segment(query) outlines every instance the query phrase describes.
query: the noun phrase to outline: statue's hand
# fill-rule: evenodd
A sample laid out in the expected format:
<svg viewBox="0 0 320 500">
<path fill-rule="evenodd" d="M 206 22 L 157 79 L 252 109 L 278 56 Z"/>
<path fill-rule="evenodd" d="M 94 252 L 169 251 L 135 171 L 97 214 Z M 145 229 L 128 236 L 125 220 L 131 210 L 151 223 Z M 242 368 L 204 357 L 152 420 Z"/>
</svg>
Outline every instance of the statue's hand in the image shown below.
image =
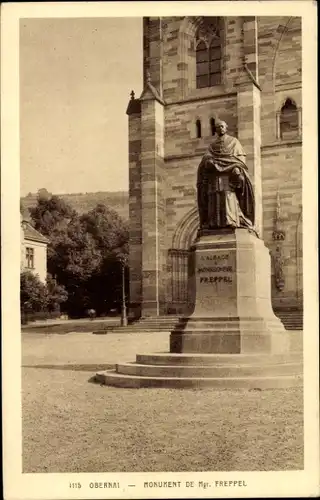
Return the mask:
<svg viewBox="0 0 320 500">
<path fill-rule="evenodd" d="M 208 168 L 209 167 L 215 166 L 215 164 L 214 160 L 210 157 L 208 157 L 207 159 L 206 157 L 205 164 Z"/>
<path fill-rule="evenodd" d="M 241 172 L 239 168 L 237 167 L 236 166 L 233 170 L 233 174 L 236 176 L 240 176 L 241 174 Z"/>
</svg>

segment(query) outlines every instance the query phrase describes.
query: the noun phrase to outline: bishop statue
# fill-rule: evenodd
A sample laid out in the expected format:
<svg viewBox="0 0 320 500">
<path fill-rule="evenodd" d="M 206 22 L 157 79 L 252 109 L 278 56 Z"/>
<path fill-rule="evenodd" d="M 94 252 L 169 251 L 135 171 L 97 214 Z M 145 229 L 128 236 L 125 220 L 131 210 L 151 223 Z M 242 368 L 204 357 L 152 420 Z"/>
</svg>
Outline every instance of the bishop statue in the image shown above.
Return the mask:
<svg viewBox="0 0 320 500">
<path fill-rule="evenodd" d="M 254 229 L 255 218 L 254 209 L 255 205 L 253 187 L 249 177 L 243 149 L 238 139 L 227 134 L 227 125 L 224 121 L 216 120 L 216 135 L 202 159 L 198 168 L 197 185 L 197 193 L 200 222 L 200 235 L 215 230 L 225 228 L 237 228 L 242 227 L 256 233 Z"/>
</svg>

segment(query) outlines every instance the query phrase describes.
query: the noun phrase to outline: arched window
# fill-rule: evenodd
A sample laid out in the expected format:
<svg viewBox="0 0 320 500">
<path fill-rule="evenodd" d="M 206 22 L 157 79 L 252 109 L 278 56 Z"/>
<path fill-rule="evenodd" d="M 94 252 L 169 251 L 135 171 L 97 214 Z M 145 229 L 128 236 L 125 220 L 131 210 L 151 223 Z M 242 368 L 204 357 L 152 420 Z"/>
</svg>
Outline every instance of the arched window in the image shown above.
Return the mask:
<svg viewBox="0 0 320 500">
<path fill-rule="evenodd" d="M 213 86 L 221 84 L 221 44 L 219 36 L 214 36 L 212 40 L 209 48 L 210 68 L 209 82 L 209 86 Z"/>
<path fill-rule="evenodd" d="M 204 41 L 200 41 L 196 48 L 196 64 L 197 84 L 197 88 L 201 88 L 208 87 L 209 65 L 209 52 L 207 47 Z"/>
<path fill-rule="evenodd" d="M 279 121 L 280 139 L 288 139 L 293 138 L 299 136 L 300 129 L 299 124 L 299 111 L 295 103 L 291 98 L 287 98 L 284 104 L 281 109 L 280 114 Z"/>
<path fill-rule="evenodd" d="M 196 122 L 196 134 L 197 138 L 201 138 L 202 137 L 201 128 L 201 121 L 198 119 Z"/>
<path fill-rule="evenodd" d="M 214 135 L 215 135 L 216 131 L 215 120 L 214 118 L 211 118 L 210 121 L 211 134 Z"/>
<path fill-rule="evenodd" d="M 221 22 L 220 18 L 213 18 L 209 17 L 204 19 L 199 27 L 196 38 L 198 42 L 196 46 L 196 80 L 197 88 L 209 87 L 221 84 L 222 76 L 222 71 L 221 64 L 222 58 L 221 35 L 220 29 L 221 27 Z"/>
</svg>

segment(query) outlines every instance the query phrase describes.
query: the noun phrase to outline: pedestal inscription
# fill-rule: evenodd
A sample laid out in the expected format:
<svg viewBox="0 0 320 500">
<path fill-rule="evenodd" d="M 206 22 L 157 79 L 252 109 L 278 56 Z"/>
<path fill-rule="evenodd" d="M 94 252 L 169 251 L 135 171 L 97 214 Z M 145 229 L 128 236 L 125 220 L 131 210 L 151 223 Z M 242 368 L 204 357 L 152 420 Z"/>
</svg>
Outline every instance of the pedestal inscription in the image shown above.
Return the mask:
<svg viewBox="0 0 320 500">
<path fill-rule="evenodd" d="M 232 265 L 223 265 L 226 263 L 222 261 L 228 261 L 229 257 L 229 254 L 221 254 L 223 255 L 205 256 L 200 256 L 199 260 L 204 261 L 202 265 L 200 264 L 196 271 L 199 276 L 200 283 L 208 283 L 212 284 L 225 283 L 232 283 L 233 271 L 234 270 Z M 207 261 L 212 261 L 211 266 Z"/>
<path fill-rule="evenodd" d="M 196 243 L 195 251 L 195 278 L 194 283 L 196 290 L 196 297 L 194 314 L 211 317 L 223 313 L 229 315 L 235 313 L 235 304 L 237 288 L 236 272 L 236 255 L 234 249 L 224 243 L 224 248 L 219 248 L 219 244 L 215 250 L 208 248 L 207 242 L 211 238 L 203 237 L 201 242 Z"/>
</svg>

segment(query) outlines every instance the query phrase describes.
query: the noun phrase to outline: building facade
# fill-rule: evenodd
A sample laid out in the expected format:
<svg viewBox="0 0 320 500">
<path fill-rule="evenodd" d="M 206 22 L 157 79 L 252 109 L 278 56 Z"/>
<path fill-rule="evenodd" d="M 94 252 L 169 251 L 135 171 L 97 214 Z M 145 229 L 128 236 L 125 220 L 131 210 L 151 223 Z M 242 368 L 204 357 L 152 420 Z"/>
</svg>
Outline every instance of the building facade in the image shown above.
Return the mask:
<svg viewBox="0 0 320 500">
<path fill-rule="evenodd" d="M 20 231 L 21 245 L 21 271 L 29 271 L 38 276 L 42 283 L 46 283 L 47 271 L 47 247 L 49 240 L 36 230 L 32 226 L 27 218 L 21 215 L 21 227 Z"/>
<path fill-rule="evenodd" d="M 272 299 L 275 310 L 291 308 L 302 310 L 302 133 L 301 126 L 302 86 L 301 19 L 296 17 L 151 17 L 143 19 L 143 56 L 144 90 L 138 99 L 132 92 L 127 111 L 129 123 L 130 309 L 133 317 L 187 314 L 192 311 L 193 301 L 192 289 L 189 285 L 192 272 L 192 253 L 190 249 L 196 237 L 198 226 L 198 214 L 196 202 L 196 178 L 198 165 L 215 132 L 215 120 L 219 117 L 227 122 L 230 134 L 238 137 L 245 151 L 249 173 L 254 185 L 256 202 L 257 228 L 271 254 L 272 264 Z"/>
</svg>

